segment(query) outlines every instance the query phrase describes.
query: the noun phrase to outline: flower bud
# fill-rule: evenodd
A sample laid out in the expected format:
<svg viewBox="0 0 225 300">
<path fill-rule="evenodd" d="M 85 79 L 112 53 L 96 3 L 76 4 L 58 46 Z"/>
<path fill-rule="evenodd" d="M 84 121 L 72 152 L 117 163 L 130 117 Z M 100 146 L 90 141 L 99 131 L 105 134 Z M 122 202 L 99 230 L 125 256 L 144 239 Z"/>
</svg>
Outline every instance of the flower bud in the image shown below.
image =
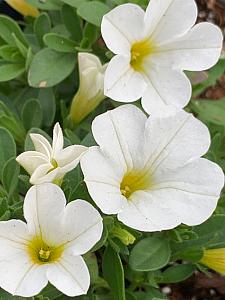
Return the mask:
<svg viewBox="0 0 225 300">
<path fill-rule="evenodd" d="M 120 227 L 116 226 L 112 229 L 112 231 L 111 232 L 113 236 L 118 238 L 123 244 L 127 246 L 134 243 L 136 239 L 130 232 Z"/>
<path fill-rule="evenodd" d="M 21 14 L 25 16 L 31 16 L 35 18 L 39 15 L 39 13 L 38 9 L 31 5 L 26 2 L 26 0 L 5 0 L 9 6 L 10 6 L 15 10 Z"/>
<path fill-rule="evenodd" d="M 204 254 L 200 262 L 201 263 L 210 268 L 222 274 L 225 274 L 225 248 L 220 248 L 216 249 L 212 249 L 204 250 Z"/>
<path fill-rule="evenodd" d="M 103 88 L 104 82 L 104 76 L 106 65 L 102 66 L 102 65 L 98 57 L 92 54 L 86 53 L 78 53 L 78 59 L 79 71 L 80 85 L 78 90 L 73 99 L 70 111 L 70 120 L 75 124 L 80 122 L 91 112 L 96 108 L 105 97 Z"/>
</svg>

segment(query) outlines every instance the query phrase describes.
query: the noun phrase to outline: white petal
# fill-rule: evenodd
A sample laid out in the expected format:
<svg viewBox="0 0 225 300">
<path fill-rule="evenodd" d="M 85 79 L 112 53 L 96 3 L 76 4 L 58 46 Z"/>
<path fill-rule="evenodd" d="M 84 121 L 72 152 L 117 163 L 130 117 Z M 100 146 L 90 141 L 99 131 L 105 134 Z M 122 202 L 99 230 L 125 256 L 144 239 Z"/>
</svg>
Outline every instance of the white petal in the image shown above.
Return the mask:
<svg viewBox="0 0 225 300">
<path fill-rule="evenodd" d="M 136 107 L 132 105 L 124 105 L 112 110 L 107 112 L 95 118 L 92 124 L 92 129 L 95 140 L 99 144 L 102 151 L 117 164 L 121 166 L 125 171 L 135 167 L 139 167 L 143 159 L 140 156 L 141 151 L 143 146 L 144 138 L 144 132 L 146 117 L 144 113 Z"/>
<path fill-rule="evenodd" d="M 123 169 L 119 165 L 116 167 L 114 162 L 110 161 L 108 157 L 104 155 L 98 147 L 91 147 L 87 153 L 85 153 L 81 160 L 81 167 L 84 174 L 84 180 L 87 185 L 89 193 L 98 206 L 104 213 L 109 214 L 114 214 L 119 212 L 126 203 L 126 199 L 121 194 L 120 187 L 120 183 L 122 179 L 123 175 Z"/>
<path fill-rule="evenodd" d="M 182 111 L 173 116 L 163 118 L 151 117 L 148 120 L 146 126 L 146 143 L 143 151 L 148 154 L 149 159 L 146 162 L 146 168 L 151 171 L 152 175 L 163 170 L 174 169 L 185 164 L 187 161 L 198 158 L 207 152 L 210 144 L 210 135 L 206 126 L 192 115 Z"/>
<path fill-rule="evenodd" d="M 124 102 L 130 102 L 134 101 L 138 99 L 142 96 L 144 91 L 146 87 L 146 84 L 143 77 L 141 73 L 135 71 L 130 65 L 130 58 L 128 58 L 117 55 L 110 61 L 106 70 L 104 82 L 104 94 L 114 100 Z"/>
<path fill-rule="evenodd" d="M 197 6 L 194 0 L 151 0 L 147 8 L 145 16 L 145 25 L 146 35 L 151 37 L 152 40 L 158 44 L 160 44 L 173 39 L 183 34 L 188 30 L 194 25 L 197 18 Z"/>
<path fill-rule="evenodd" d="M 48 157 L 47 158 L 44 154 L 34 151 L 28 151 L 21 153 L 16 159 L 16 160 L 30 175 L 40 166 L 49 162 Z"/>
<path fill-rule="evenodd" d="M 171 66 L 177 69 L 187 70 L 194 71 L 199 71 L 203 70 L 208 69 L 214 65 L 218 60 L 220 56 L 222 48 L 223 40 L 223 36 L 221 30 L 216 26 L 210 23 L 205 22 L 196 25 L 185 35 L 175 41 L 163 46 L 159 53 L 152 56 L 154 62 L 162 66 Z"/>
<path fill-rule="evenodd" d="M 83 259 L 79 256 L 75 256 L 68 254 L 64 253 L 64 254 L 60 261 L 54 264 L 50 265 L 47 274 L 48 280 L 59 290 L 64 294 L 68 296 L 76 296 L 86 294 L 88 290 L 90 283 L 90 277 L 88 269 Z"/>
<path fill-rule="evenodd" d="M 51 146 L 48 140 L 43 136 L 39 134 L 35 134 L 31 133 L 30 136 L 31 139 L 35 147 L 35 150 L 42 153 L 43 154 L 50 159 L 51 158 L 51 154 L 52 150 Z"/>
<path fill-rule="evenodd" d="M 65 237 L 66 247 L 70 250 L 72 254 L 76 255 L 80 255 L 85 253 L 89 251 L 100 239 L 102 234 L 103 228 L 102 218 L 98 211 L 90 204 L 88 202 L 81 200 L 76 200 L 69 203 L 66 207 L 62 222 L 63 231 L 65 232 Z"/>
<path fill-rule="evenodd" d="M 44 183 L 46 184 L 37 185 L 30 188 L 25 197 L 24 204 L 24 216 L 27 222 L 28 227 L 30 233 L 34 235 L 41 236 L 43 240 L 50 244 L 54 244 L 58 245 L 62 240 L 62 233 L 61 228 L 59 225 L 59 220 L 62 218 L 64 210 L 66 204 L 66 200 L 63 191 L 57 186 L 53 184 L 49 183 Z"/>
<path fill-rule="evenodd" d="M 35 170 L 30 178 L 30 183 L 33 184 L 39 184 L 47 182 L 52 182 L 56 179 L 58 174 L 59 174 L 60 168 L 53 169 L 53 166 L 49 163 L 48 163 L 40 166 Z M 54 169 L 51 171 L 49 170 Z"/>
<path fill-rule="evenodd" d="M 126 4 L 118 6 L 105 15 L 103 17 L 101 26 L 101 30 L 103 38 L 107 46 L 110 50 L 116 54 L 129 55 L 131 45 L 135 40 L 139 40 L 143 38 L 143 34 L 144 24 L 143 22 L 144 18 L 144 12 L 138 5 L 130 4 Z"/>
<path fill-rule="evenodd" d="M 60 123 L 56 123 L 53 130 L 53 134 L 52 151 L 52 155 L 54 159 L 54 156 L 58 154 L 58 152 L 60 152 L 63 148 L 64 140 L 62 130 L 59 124 Z"/>
<path fill-rule="evenodd" d="M 163 195 L 162 195 L 156 191 L 151 191 L 147 192 L 143 191 L 138 191 L 133 194 L 129 200 L 126 208 L 118 214 L 118 219 L 125 224 L 130 227 L 138 230 L 150 232 L 159 231 L 173 228 L 180 224 L 180 220 L 171 208 L 169 207 L 164 208 L 159 205 L 160 201 Z"/>
<path fill-rule="evenodd" d="M 25 297 L 29 297 L 33 296 L 37 294 L 46 286 L 48 281 L 45 274 L 45 268 L 42 266 L 34 266 L 27 252 L 27 242 L 30 237 L 28 233 L 27 227 L 25 223 L 21 221 L 16 220 L 12 220 L 4 222 L 0 222 L 0 285 L 3 289 L 12 294 Z"/>
<path fill-rule="evenodd" d="M 145 73 L 148 86 L 142 98 L 142 105 L 145 111 L 150 114 L 161 115 L 168 114 L 168 111 L 181 110 L 189 101 L 191 97 L 192 89 L 190 81 L 182 71 L 174 70 L 163 67 L 160 67 L 152 64 L 148 64 L 149 68 L 147 68 Z"/>
<path fill-rule="evenodd" d="M 163 205 L 165 209 L 169 208 L 180 217 L 181 222 L 191 226 L 200 224 L 209 218 L 215 209 L 222 189 L 224 185 L 224 175 L 220 167 L 216 164 L 206 159 L 200 158 L 178 169 L 171 171 L 162 170 L 157 176 L 158 178 L 158 184 L 152 188 L 159 190 L 157 191 L 163 194 L 163 202 L 158 204 Z"/>
<path fill-rule="evenodd" d="M 0 261 L 8 256 L 9 256 L 13 255 L 16 251 L 20 252 L 25 250 L 30 237 L 28 231 L 26 223 L 23 222 L 19 220 L 11 220 L 7 221 L 4 221 L 0 222 L 0 250 L 1 248 L 0 255 Z"/>
<path fill-rule="evenodd" d="M 78 145 L 71 145 L 61 151 L 54 157 L 57 162 L 57 163 L 60 168 L 61 172 L 65 173 L 70 171 L 74 168 L 76 167 L 79 162 L 82 155 L 86 152 L 88 148 L 84 146 Z"/>
<path fill-rule="evenodd" d="M 90 68 L 98 69 L 100 72 L 103 68 L 103 67 L 99 58 L 95 55 L 90 53 L 89 53 L 82 52 L 78 53 L 78 60 L 79 72 L 81 76 L 82 72 Z"/>
</svg>

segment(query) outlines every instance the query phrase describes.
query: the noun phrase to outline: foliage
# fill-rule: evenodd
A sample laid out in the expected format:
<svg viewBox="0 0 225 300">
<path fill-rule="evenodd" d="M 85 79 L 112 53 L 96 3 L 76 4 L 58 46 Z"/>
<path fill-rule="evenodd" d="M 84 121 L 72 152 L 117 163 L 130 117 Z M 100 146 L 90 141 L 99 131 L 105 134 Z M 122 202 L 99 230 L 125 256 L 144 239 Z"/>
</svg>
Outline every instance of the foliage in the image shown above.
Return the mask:
<svg viewBox="0 0 225 300">
<path fill-rule="evenodd" d="M 76 0 L 51 0 L 47 1 L 27 0 L 42 11 L 36 20 L 27 16 L 20 25 L 9 17 L 0 14 L 0 181 L 0 221 L 12 218 L 23 218 L 22 212 L 23 198 L 30 186 L 29 178 L 24 170 L 15 161 L 16 155 L 33 147 L 28 133 L 34 132 L 44 134 L 49 140 L 55 122 L 58 121 L 63 126 L 65 145 L 80 144 L 91 147 L 95 144 L 91 131 L 91 122 L 95 116 L 117 106 L 116 102 L 106 98 L 82 123 L 72 126 L 68 121 L 69 107 L 79 85 L 77 61 L 77 52 L 89 52 L 97 55 L 102 63 L 106 63 L 112 55 L 105 46 L 100 36 L 100 24 L 103 15 L 118 4 L 128 2 L 124 0 L 104 0 L 100 1 Z M 198 262 L 201 258 L 204 248 L 225 247 L 225 197 L 222 195 L 214 215 L 204 224 L 194 227 L 181 225 L 173 230 L 155 234 L 141 233 L 118 222 L 114 216 L 104 216 L 104 233 L 100 241 L 85 258 L 91 275 L 91 287 L 87 295 L 75 298 L 79 300 L 111 300 L 166 299 L 159 289 L 161 284 L 180 282 L 191 276 L 199 267 Z M 216 162 L 225 170 L 225 99 L 218 101 L 205 100 L 198 98 L 204 89 L 214 84 L 225 70 L 225 61 L 221 59 L 217 65 L 208 72 L 208 79 L 193 86 L 193 98 L 185 110 L 193 113 L 208 126 L 212 139 L 212 143 L 206 157 Z M 93 204 L 83 180 L 83 176 L 79 167 L 65 175 L 62 187 L 69 201 L 78 198 L 84 199 Z M 49 285 L 40 295 L 31 299 L 40 300 L 59 300 L 70 299 Z M 114 232 L 118 227 L 127 231 L 136 239 L 134 244 L 126 245 Z M 14 297 L 0 289 L 0 300 L 24 299 L 20 297 Z M 145 7 L 148 1 L 142 0 L 131 1 Z"/>
</svg>

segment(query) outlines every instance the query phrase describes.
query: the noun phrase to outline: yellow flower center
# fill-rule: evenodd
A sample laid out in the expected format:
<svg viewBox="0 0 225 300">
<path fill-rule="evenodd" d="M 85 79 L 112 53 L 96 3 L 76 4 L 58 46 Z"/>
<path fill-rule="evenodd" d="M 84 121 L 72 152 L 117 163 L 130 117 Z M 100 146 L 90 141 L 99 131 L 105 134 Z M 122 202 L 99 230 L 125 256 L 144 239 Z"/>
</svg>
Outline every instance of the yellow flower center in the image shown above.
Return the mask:
<svg viewBox="0 0 225 300">
<path fill-rule="evenodd" d="M 143 170 L 132 170 L 134 171 L 127 172 L 124 176 L 120 185 L 120 190 L 122 195 L 129 199 L 129 198 L 133 192 L 140 190 L 145 190 L 150 188 L 152 184 L 150 175 Z"/>
<path fill-rule="evenodd" d="M 40 237 L 35 237 L 28 243 L 27 248 L 27 250 L 30 257 L 33 262 L 33 263 L 41 265 L 42 264 L 46 263 L 50 263 L 58 260 L 61 256 L 64 250 L 64 246 L 63 245 L 57 246 L 49 245 L 43 241 Z"/>
<path fill-rule="evenodd" d="M 58 166 L 58 164 L 56 160 L 54 158 L 53 160 L 52 158 L 51 163 L 53 167 L 53 169 L 56 169 Z"/>
<path fill-rule="evenodd" d="M 143 67 L 144 59 L 148 56 L 153 52 L 155 47 L 150 42 L 149 40 L 143 40 L 133 44 L 131 48 L 131 57 L 130 64 L 132 68 L 136 71 L 143 71 Z"/>
</svg>

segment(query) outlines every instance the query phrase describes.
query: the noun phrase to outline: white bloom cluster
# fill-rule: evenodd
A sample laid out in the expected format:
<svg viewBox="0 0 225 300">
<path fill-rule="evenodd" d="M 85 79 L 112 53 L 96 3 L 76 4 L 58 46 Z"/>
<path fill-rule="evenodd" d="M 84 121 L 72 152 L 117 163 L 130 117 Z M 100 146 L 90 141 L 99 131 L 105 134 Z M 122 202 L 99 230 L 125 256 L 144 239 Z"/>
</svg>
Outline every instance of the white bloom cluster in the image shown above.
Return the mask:
<svg viewBox="0 0 225 300">
<path fill-rule="evenodd" d="M 129 104 L 121 106 L 96 117 L 92 125 L 92 130 L 97 146 L 87 148 L 80 145 L 73 145 L 63 149 L 63 133 L 58 123 L 54 126 L 52 146 L 46 138 L 39 134 L 30 135 L 36 151 L 26 151 L 18 156 L 17 160 L 30 175 L 30 183 L 34 185 L 27 193 L 24 200 L 24 217 L 26 221 L 14 220 L 0 222 L 0 286 L 14 295 L 30 297 L 39 293 L 49 282 L 69 297 L 87 293 L 90 283 L 90 276 L 86 265 L 81 256 L 92 248 L 101 237 L 103 228 L 102 217 L 94 207 L 84 200 L 73 201 L 66 205 L 66 200 L 62 190 L 59 186 L 65 174 L 73 169 L 80 162 L 88 190 L 92 198 L 104 214 L 116 214 L 121 222 L 135 229 L 149 232 L 172 229 L 182 223 L 192 226 L 204 222 L 215 210 L 224 182 L 223 172 L 217 164 L 201 157 L 206 153 L 210 145 L 210 136 L 207 127 L 193 116 L 181 109 L 189 102 L 191 94 L 191 85 L 183 70 L 197 71 L 209 68 L 216 63 L 221 53 L 222 41 L 221 31 L 214 25 L 207 23 L 194 25 L 197 17 L 197 9 L 194 0 L 151 0 L 145 13 L 138 5 L 126 4 L 117 7 L 103 17 L 101 29 L 103 38 L 109 49 L 116 54 L 107 66 L 102 66 L 98 58 L 91 54 L 79 54 L 80 88 L 74 103 L 74 111 L 80 111 L 79 120 L 84 118 L 83 110 L 89 105 L 95 107 L 106 95 L 117 101 L 130 102 L 142 98 L 142 105 L 145 111 L 152 114 L 149 118 L 134 105 Z M 88 114 L 91 107 L 87 107 Z"/>
</svg>

